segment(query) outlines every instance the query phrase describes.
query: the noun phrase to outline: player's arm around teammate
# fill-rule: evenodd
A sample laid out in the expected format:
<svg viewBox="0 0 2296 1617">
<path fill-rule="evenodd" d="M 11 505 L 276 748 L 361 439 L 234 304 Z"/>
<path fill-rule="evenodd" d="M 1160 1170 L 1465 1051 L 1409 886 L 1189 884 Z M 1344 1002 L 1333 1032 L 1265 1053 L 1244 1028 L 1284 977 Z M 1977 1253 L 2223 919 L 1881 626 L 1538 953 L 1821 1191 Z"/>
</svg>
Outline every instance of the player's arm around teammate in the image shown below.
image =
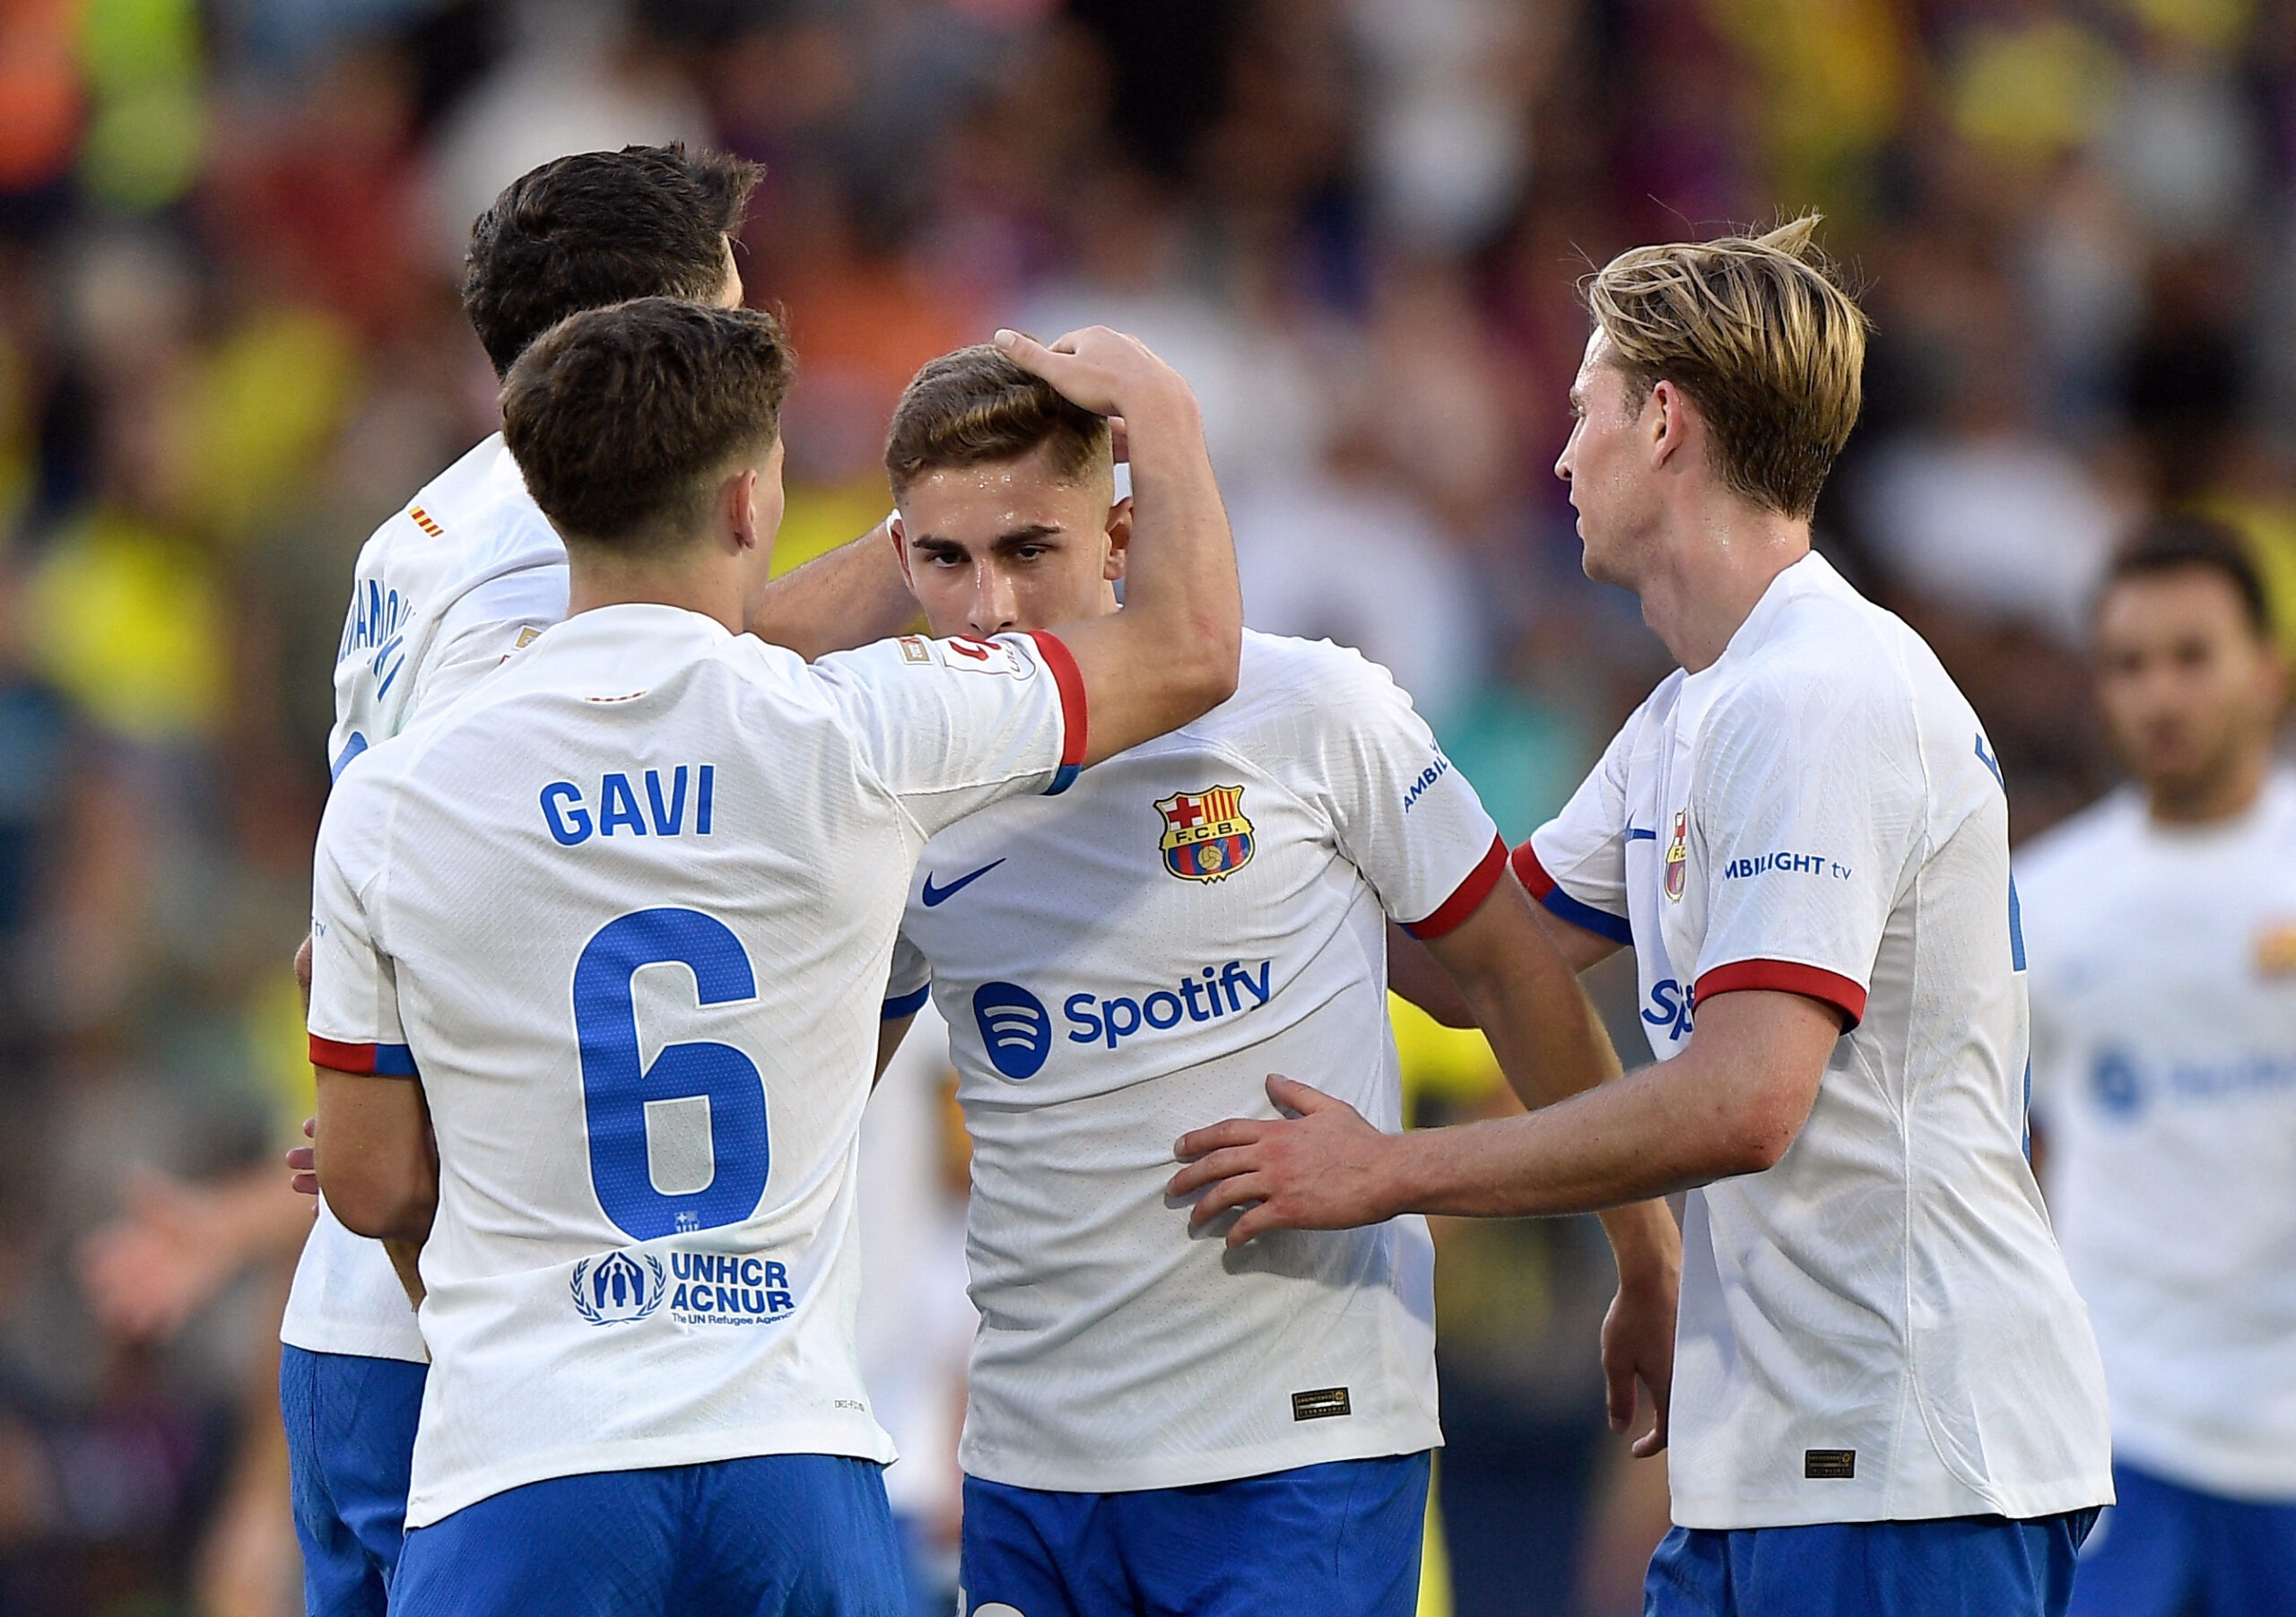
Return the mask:
<svg viewBox="0 0 2296 1617">
<path fill-rule="evenodd" d="M 1124 608 L 1039 638 L 1073 717 L 1065 761 L 1084 767 L 1183 725 L 1224 700 L 1235 690 L 1242 630 L 1241 604 L 1228 526 L 1202 436 L 1199 410 L 1184 379 L 1135 339 L 1095 326 L 1045 345 L 1017 333 L 999 332 L 998 347 L 1085 409 L 1127 420 L 1137 511 L 1129 598 Z M 436 1204 L 438 1169 L 419 1079 L 320 1065 L 315 1164 L 330 1204 L 351 1230 L 415 1248 L 427 1237 Z M 591 555 L 573 583 L 571 611 L 626 600 L 710 598 L 729 629 L 754 622 L 760 590 L 751 584 L 735 600 L 714 578 L 702 584 L 671 575 L 690 562 L 628 561 Z M 762 466 L 745 461 L 722 479 L 710 509 L 710 552 L 769 550 L 781 508 L 778 438 L 761 454 Z"/>
<path fill-rule="evenodd" d="M 1241 601 L 1229 527 L 1204 440 L 1199 406 L 1184 379 L 1135 339 L 1099 326 L 1064 335 L 1048 347 L 1020 333 L 999 331 L 996 343 L 1015 363 L 1048 382 L 1072 402 L 1097 414 L 1123 418 L 1127 430 L 1134 504 L 1133 535 L 1125 604 L 1116 613 L 1056 626 L 1055 633 L 1072 656 L 1091 717 L 1083 761 L 1090 765 L 1177 728 L 1227 700 L 1236 689 L 1243 627 Z"/>
</svg>

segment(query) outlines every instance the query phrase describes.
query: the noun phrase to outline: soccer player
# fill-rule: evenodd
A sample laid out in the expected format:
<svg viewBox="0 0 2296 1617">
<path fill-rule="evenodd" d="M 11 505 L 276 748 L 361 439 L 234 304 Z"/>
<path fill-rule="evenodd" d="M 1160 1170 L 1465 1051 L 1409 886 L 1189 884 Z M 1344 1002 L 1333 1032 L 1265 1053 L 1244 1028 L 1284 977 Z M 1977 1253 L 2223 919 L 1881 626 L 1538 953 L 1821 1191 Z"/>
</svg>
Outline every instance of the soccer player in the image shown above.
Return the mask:
<svg viewBox="0 0 2296 1617">
<path fill-rule="evenodd" d="M 530 491 L 568 543 L 570 613 L 457 703 L 374 749 L 335 787 L 316 856 L 311 1054 L 319 1072 L 318 1180 L 348 1229 L 421 1246 L 422 1334 L 430 1352 L 394 1614 L 897 1613 L 906 1604 L 879 1468 L 891 1450 L 871 1414 L 856 1353 L 853 1169 L 891 956 L 914 861 L 933 832 L 1005 796 L 1064 789 L 1082 768 L 1196 717 L 1234 690 L 1241 617 L 1231 549 L 1192 395 L 1139 343 L 1095 328 L 1047 348 L 1004 333 L 1006 349 L 1085 407 L 1127 420 L 1140 513 L 1129 603 L 1119 613 L 1024 637 L 886 642 L 812 663 L 739 631 L 756 618 L 781 503 L 777 413 L 791 367 L 771 317 L 651 298 L 572 317 L 523 353 L 504 385 L 505 439 Z"/>
<path fill-rule="evenodd" d="M 497 434 L 478 444 L 378 528 L 359 560 L 335 674 L 337 718 L 329 748 L 335 774 L 421 713 L 448 704 L 517 647 L 566 615 L 568 557 Z M 381 1245 L 350 1234 L 324 1204 L 305 1243 L 283 1325 L 282 1395 L 308 1610 L 320 1617 L 379 1617 L 398 1551 L 426 1356 L 409 1300 Z M 668 145 L 562 157 L 516 180 L 473 228 L 464 306 L 499 374 L 536 337 L 568 315 L 634 297 L 673 294 L 734 307 L 743 297 L 731 242 L 760 171 L 737 159 Z M 881 542 L 848 547 L 775 583 L 763 596 L 754 630 L 811 655 L 891 633 L 915 611 Z"/>
<path fill-rule="evenodd" d="M 1979 720 L 1926 646 L 1899 620 L 1862 600 L 1810 546 L 1809 518 L 1824 474 L 1857 419 L 1866 322 L 1813 252 L 1808 218 L 1763 236 L 1639 248 L 1615 258 L 1589 283 L 1595 327 L 1570 397 L 1576 422 L 1555 469 L 1570 483 L 1590 577 L 1630 587 L 1680 665 L 1631 717 L 1584 786 L 1514 860 L 1575 963 L 1634 948 L 1655 1065 L 1531 1116 L 1397 1137 L 1305 1085 L 1270 1080 L 1293 1120 L 1233 1121 L 1189 1135 L 1173 1187 L 1205 1221 L 1241 1208 L 1229 1240 L 1423 1212 L 1547 1215 L 1687 1189 L 1670 1470 L 1675 1524 L 1649 1569 L 1648 1613 L 2041 1613 L 2063 1610 L 2077 1545 L 2110 1490 L 2100 1365 L 2022 1151 L 2028 1020 L 2001 779 Z"/>
<path fill-rule="evenodd" d="M 2110 1395 L 2116 1503 L 2083 1549 L 2072 1607 L 2085 1617 L 2296 1617 L 2296 778 L 2274 761 L 2274 733 L 2287 692 L 2257 569 L 2235 535 L 2204 518 L 2176 516 L 2144 530 L 2110 566 L 2094 620 L 2099 705 L 2135 783 L 2027 847 L 2018 863 L 2030 963 L 2037 1151 L 2068 1262 L 2093 1315 Z"/>
<path fill-rule="evenodd" d="M 972 1296 L 982 1315 L 970 1368 L 960 1581 L 971 1608 L 1044 1617 L 1413 1613 L 1431 1448 L 1438 1444 L 1430 1235 L 1417 1216 L 1348 1232 L 1287 1234 L 1240 1256 L 1198 1237 L 1163 1192 L 1177 1131 L 1257 1102 L 1270 1065 L 1321 1072 L 1387 1127 L 1400 1123 L 1401 1089 L 1386 1012 L 1387 924 L 1402 920 L 1457 979 L 1518 1088 L 1533 1105 L 1593 1085 L 1616 1071 L 1614 1054 L 1517 885 L 1493 822 L 1386 671 L 1333 644 L 1246 633 L 1237 694 L 1205 717 L 1098 767 L 1062 797 L 1004 802 L 939 831 L 918 867 L 885 1007 L 890 1048 L 930 991 L 947 1023 L 973 1151 L 968 1239 Z M 1135 515 L 1114 492 L 1109 426 L 989 347 L 927 364 L 896 408 L 886 452 L 902 564 L 935 634 L 986 638 L 1117 613 Z M 1605 1342 L 1614 1413 L 1630 1419 L 1639 1370 L 1663 1413 L 1680 1242 L 1664 1204 L 1648 1202 L 1609 1215 L 1623 1282 Z"/>
</svg>

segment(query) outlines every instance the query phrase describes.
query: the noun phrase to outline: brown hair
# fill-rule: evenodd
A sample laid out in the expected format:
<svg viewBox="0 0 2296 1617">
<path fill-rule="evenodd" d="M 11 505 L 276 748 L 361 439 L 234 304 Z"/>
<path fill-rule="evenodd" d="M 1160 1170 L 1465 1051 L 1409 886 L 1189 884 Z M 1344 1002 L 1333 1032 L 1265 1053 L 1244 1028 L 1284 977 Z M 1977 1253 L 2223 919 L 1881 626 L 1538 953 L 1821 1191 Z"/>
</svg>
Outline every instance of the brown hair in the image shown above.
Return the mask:
<svg viewBox="0 0 2296 1617">
<path fill-rule="evenodd" d="M 1733 236 L 1700 243 L 1674 243 L 1631 249 L 1611 261 L 1587 285 L 1587 302 L 1630 384 L 1630 402 L 1636 409 L 1658 380 L 1673 381 L 1697 404 L 1711 436 L 1711 463 L 1726 487 L 1758 504 L 1799 519 L 1810 517 L 1827 473 L 1849 436 L 1861 407 L 1861 372 L 1869 323 L 1813 242 L 1820 216 L 1811 213 L 1760 236 Z"/>
<path fill-rule="evenodd" d="M 2273 618 L 2267 592 L 2249 547 L 2237 529 L 2221 520 L 2193 513 L 2177 513 L 2155 517 L 2138 530 L 2113 556 L 2098 595 L 2099 606 L 2117 584 L 2194 569 L 2214 572 L 2233 588 L 2245 619 L 2260 640 L 2273 639 Z"/>
<path fill-rule="evenodd" d="M 990 345 L 976 345 L 932 360 L 917 373 L 896 406 L 889 430 L 883 463 L 897 500 L 917 479 L 931 470 L 1012 460 L 1048 446 L 1051 471 L 1063 482 L 1073 482 L 1109 454 L 1110 432 L 1108 420 L 1079 406 Z"/>
<path fill-rule="evenodd" d="M 463 288 L 464 308 L 499 376 L 505 376 L 529 343 L 569 315 L 639 297 L 665 296 L 713 301 L 726 283 L 726 240 L 738 228 L 764 169 L 728 154 L 706 151 L 690 156 L 682 143 L 575 154 L 546 162 L 512 182 L 473 224 Z"/>
<path fill-rule="evenodd" d="M 717 309 L 665 298 L 646 298 L 574 315 L 536 340 L 514 364 L 502 392 L 505 439 L 536 503 L 566 539 L 633 551 L 670 546 L 686 538 L 700 521 L 716 484 L 736 456 L 769 448 L 778 434 L 778 412 L 795 369 L 780 323 L 762 310 Z"/>
</svg>

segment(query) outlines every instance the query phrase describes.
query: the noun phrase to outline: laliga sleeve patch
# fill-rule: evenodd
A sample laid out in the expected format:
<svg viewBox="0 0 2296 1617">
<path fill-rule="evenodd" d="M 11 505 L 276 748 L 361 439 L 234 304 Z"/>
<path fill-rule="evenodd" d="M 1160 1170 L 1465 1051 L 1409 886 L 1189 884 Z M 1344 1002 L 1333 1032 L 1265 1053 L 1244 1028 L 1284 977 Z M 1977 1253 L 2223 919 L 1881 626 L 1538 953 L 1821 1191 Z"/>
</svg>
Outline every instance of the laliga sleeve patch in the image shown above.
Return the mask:
<svg viewBox="0 0 2296 1617">
<path fill-rule="evenodd" d="M 952 670 L 1025 679 L 1032 675 L 1035 668 L 1013 642 L 1006 640 L 984 640 L 965 636 L 937 642 L 944 665 Z"/>
</svg>

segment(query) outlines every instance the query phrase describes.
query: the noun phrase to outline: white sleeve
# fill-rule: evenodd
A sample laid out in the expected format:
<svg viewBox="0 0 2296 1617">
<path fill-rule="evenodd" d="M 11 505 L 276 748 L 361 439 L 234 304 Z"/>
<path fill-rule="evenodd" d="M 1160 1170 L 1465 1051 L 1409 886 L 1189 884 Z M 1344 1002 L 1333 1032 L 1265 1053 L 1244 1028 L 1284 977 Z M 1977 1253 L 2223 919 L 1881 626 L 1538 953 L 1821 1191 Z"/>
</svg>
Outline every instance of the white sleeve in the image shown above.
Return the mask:
<svg viewBox="0 0 2296 1617">
<path fill-rule="evenodd" d="M 361 883 L 344 869 L 344 844 L 352 839 L 360 805 L 353 793 L 338 792 L 331 800 L 323 822 L 314 862 L 311 997 L 307 1020 L 311 1063 L 331 1070 L 364 1074 L 413 1076 L 417 1071 L 400 1019 L 393 964 L 374 939 L 366 905 L 374 878 Z"/>
<path fill-rule="evenodd" d="M 1702 884 L 1707 925 L 1694 974 L 1694 1000 L 1744 988 L 1796 992 L 1837 1006 L 1853 1024 L 1862 1019 L 1874 965 L 1909 849 L 1919 830 L 1925 802 L 1910 700 L 1891 681 L 1852 679 L 1839 685 L 1752 683 L 1726 697 L 1708 718 L 1692 774 L 1689 875 Z"/>
<path fill-rule="evenodd" d="M 565 564 L 520 568 L 480 583 L 456 601 L 439 622 L 414 676 L 417 682 L 404 723 L 450 704 L 480 679 L 545 630 L 565 620 L 570 577 Z"/>
<path fill-rule="evenodd" d="M 1532 896 L 1560 918 L 1624 947 L 1633 945 L 1626 890 L 1624 848 L 1627 837 L 1626 763 L 1648 704 L 1648 700 L 1627 719 L 1594 769 L 1559 813 L 1515 850 L 1513 864 L 1518 875 Z"/>
<path fill-rule="evenodd" d="M 1064 791 L 1082 765 L 1087 725 L 1083 684 L 1072 656 L 1057 636 L 1041 633 L 936 640 L 910 635 L 817 659 L 808 669 L 841 712 L 868 765 L 907 809 L 927 837 L 969 813 L 1012 795 Z"/>
<path fill-rule="evenodd" d="M 1376 891 L 1387 915 L 1422 940 L 1443 936 L 1473 914 L 1504 874 L 1507 849 L 1473 787 L 1444 755 L 1428 726 L 1385 667 L 1349 652 L 1342 667 L 1330 674 L 1319 665 L 1311 694 L 1320 722 L 1323 785 L 1339 848 Z"/>
<path fill-rule="evenodd" d="M 929 962 L 904 932 L 897 938 L 882 1012 L 883 1021 L 896 1021 L 917 1014 L 930 994 L 931 976 Z"/>
</svg>

